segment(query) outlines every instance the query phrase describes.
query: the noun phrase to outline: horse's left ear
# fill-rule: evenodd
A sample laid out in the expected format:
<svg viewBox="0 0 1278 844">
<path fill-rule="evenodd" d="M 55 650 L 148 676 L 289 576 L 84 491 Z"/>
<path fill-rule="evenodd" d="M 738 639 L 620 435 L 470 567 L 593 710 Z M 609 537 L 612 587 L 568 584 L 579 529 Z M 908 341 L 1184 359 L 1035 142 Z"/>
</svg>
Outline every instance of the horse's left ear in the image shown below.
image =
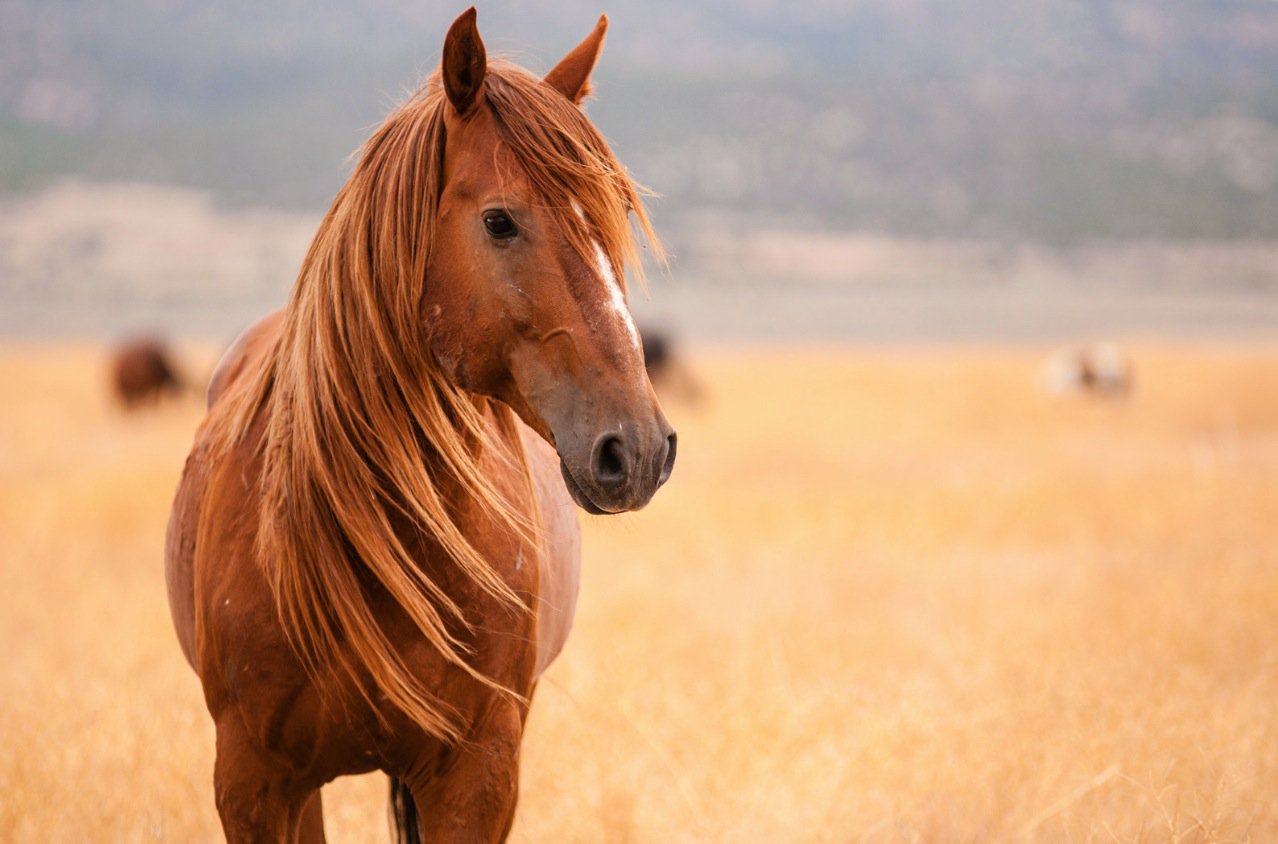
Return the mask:
<svg viewBox="0 0 1278 844">
<path fill-rule="evenodd" d="M 608 19 L 606 14 L 600 17 L 593 31 L 578 45 L 570 52 L 544 77 L 544 81 L 578 105 L 590 92 L 589 77 L 599 57 L 608 25 Z"/>
<path fill-rule="evenodd" d="M 443 84 L 448 97 L 459 115 L 465 115 L 478 101 L 487 68 L 486 50 L 478 31 L 476 23 L 476 9 L 472 6 L 458 17 L 450 27 L 445 38 L 441 68 Z"/>
</svg>

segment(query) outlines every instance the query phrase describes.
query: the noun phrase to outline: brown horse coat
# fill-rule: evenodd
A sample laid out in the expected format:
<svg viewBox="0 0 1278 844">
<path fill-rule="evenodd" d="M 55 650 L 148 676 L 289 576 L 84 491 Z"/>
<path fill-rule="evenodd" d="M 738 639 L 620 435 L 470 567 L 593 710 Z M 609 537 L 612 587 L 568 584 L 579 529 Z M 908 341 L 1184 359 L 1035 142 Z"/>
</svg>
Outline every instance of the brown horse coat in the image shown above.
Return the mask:
<svg viewBox="0 0 1278 844">
<path fill-rule="evenodd" d="M 286 309 L 254 324 L 228 351 L 209 384 L 209 413 L 198 431 L 175 498 L 166 545 L 167 586 L 180 648 L 199 676 L 217 734 L 214 796 L 230 841 L 324 840 L 319 787 L 338 776 L 380 769 L 393 776 L 395 816 L 405 840 L 497 841 L 509 831 L 517 798 L 519 744 L 532 690 L 567 638 L 576 597 L 580 548 L 574 503 L 597 514 L 642 508 L 672 470 L 675 440 L 644 373 L 640 346 L 618 278 L 636 253 L 627 217 L 649 230 L 637 189 L 578 107 L 602 42 L 606 19 L 542 81 L 509 65 L 488 63 L 472 9 L 452 24 L 440 74 L 380 127 L 320 227 Z"/>
<path fill-rule="evenodd" d="M 411 782 L 432 772 L 412 770 L 418 759 L 449 756 L 448 750 L 396 712 L 329 707 L 290 648 L 253 552 L 256 518 L 251 480 L 260 470 L 260 425 L 218 470 L 206 464 L 203 432 L 228 405 L 218 398 L 243 386 L 235 377 L 276 342 L 281 320 L 277 312 L 246 331 L 219 364 L 208 396 L 214 411 L 203 425 L 176 498 L 168 542 L 168 589 L 179 641 L 185 656 L 205 681 L 205 698 L 216 723 L 236 722 L 238 739 L 224 741 L 219 729 L 219 754 L 241 769 L 274 768 L 281 761 L 289 771 L 287 790 L 309 792 L 338 776 L 380 769 L 393 771 Z M 500 531 L 475 530 L 486 556 L 512 589 L 536 602 L 536 614 L 514 615 L 443 565 L 431 571 L 443 588 L 483 608 L 483 614 L 506 622 L 489 625 L 470 642 L 478 670 L 526 696 L 567 640 L 576 598 L 581 553 L 576 510 L 563 485 L 553 449 L 522 423 L 516 423 L 522 447 L 526 448 L 548 553 L 536 554 Z M 471 725 L 466 740 L 479 746 L 496 740 L 515 759 L 526 705 L 494 694 L 453 669 L 432 649 L 417 642 L 400 655 L 420 676 L 448 676 L 440 697 L 474 707 L 459 714 Z M 451 753 L 455 776 L 450 791 L 482 791 L 491 775 L 482 758 L 465 748 Z M 414 641 L 410 625 L 398 606 L 384 598 L 374 606 L 392 641 Z M 196 567 L 196 547 L 217 544 L 219 557 Z M 252 817 L 242 834 L 251 839 L 270 826 L 264 818 Z M 215 541 L 198 534 L 216 524 L 224 531 Z M 219 805 L 236 800 L 236 795 L 218 793 Z M 352 723 L 371 725 L 360 734 L 349 731 Z M 420 559 L 431 560 L 429 548 L 416 552 Z M 494 437 L 503 433 L 494 423 Z"/>
<path fill-rule="evenodd" d="M 536 557 L 538 580 L 536 677 L 540 675 L 562 649 L 570 630 L 576 601 L 580 568 L 580 536 L 576 508 L 565 490 L 554 450 L 523 423 L 516 424 L 528 461 L 548 552 Z M 193 536 L 181 537 L 181 528 L 197 523 L 199 508 L 193 497 L 207 495 L 207 484 L 197 492 L 200 480 L 184 477 L 175 508 L 174 529 L 169 538 L 173 563 L 169 568 L 169 591 L 180 644 L 189 663 L 196 664 L 192 571 Z M 221 358 L 207 392 L 210 409 L 251 362 L 267 353 L 278 339 L 284 313 L 277 310 L 243 332 Z M 514 560 L 511 565 L 522 568 L 521 560 Z"/>
</svg>

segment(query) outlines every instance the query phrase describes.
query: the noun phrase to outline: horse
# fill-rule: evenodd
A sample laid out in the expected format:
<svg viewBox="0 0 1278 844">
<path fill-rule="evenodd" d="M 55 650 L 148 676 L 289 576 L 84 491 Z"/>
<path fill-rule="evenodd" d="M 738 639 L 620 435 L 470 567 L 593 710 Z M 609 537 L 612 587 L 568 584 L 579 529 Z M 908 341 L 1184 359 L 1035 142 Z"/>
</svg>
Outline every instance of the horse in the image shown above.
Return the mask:
<svg viewBox="0 0 1278 844">
<path fill-rule="evenodd" d="M 140 337 L 122 343 L 112 351 L 110 367 L 110 382 L 115 398 L 124 408 L 132 410 L 144 404 L 155 403 L 167 394 L 180 393 L 186 385 L 171 362 L 171 357 L 163 342 L 153 337 Z"/>
<path fill-rule="evenodd" d="M 683 354 L 679 353 L 671 335 L 660 327 L 649 324 L 640 327 L 645 367 L 650 381 L 659 393 L 693 404 L 700 402 L 704 394 L 701 384 L 689 367 Z"/>
<path fill-rule="evenodd" d="M 1053 352 L 1044 365 L 1039 380 L 1047 391 L 1056 395 L 1083 394 L 1106 398 L 1124 398 L 1132 394 L 1134 378 L 1133 367 L 1128 355 L 1117 345 L 1111 342 L 1096 342 L 1074 347 L 1064 347 Z"/>
<path fill-rule="evenodd" d="M 521 734 L 538 679 L 563 646 L 572 620 L 580 565 L 577 508 L 599 515 L 641 509 L 671 474 L 677 443 L 644 371 L 640 341 L 625 299 L 625 268 L 638 266 L 639 234 L 661 256 L 635 183 L 581 109 L 607 28 L 607 18 L 543 77 L 488 57 L 471 7 L 446 32 L 440 67 L 372 133 L 317 231 L 285 307 L 248 328 L 226 353 L 209 385 L 210 408 L 197 433 L 174 500 L 166 541 L 166 578 L 176 638 L 199 679 L 215 730 L 214 798 L 227 841 L 323 841 L 320 787 L 337 777 L 380 770 L 390 776 L 392 827 L 400 841 L 502 841 L 514 822 Z"/>
</svg>

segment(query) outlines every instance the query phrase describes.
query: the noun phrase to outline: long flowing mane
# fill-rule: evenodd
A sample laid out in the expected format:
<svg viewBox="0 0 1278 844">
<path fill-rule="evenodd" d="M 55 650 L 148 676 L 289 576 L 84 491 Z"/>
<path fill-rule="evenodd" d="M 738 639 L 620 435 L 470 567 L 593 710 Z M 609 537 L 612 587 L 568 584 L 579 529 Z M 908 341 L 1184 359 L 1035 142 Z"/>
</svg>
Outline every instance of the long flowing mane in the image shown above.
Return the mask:
<svg viewBox="0 0 1278 844">
<path fill-rule="evenodd" d="M 362 148 L 359 161 L 325 217 L 300 270 L 277 342 L 222 418 L 224 442 L 241 442 L 256 419 L 264 422 L 258 553 L 286 632 L 309 672 L 344 674 L 369 704 L 384 697 L 437 738 L 457 740 L 456 714 L 407 670 L 370 609 L 366 585 L 370 578 L 397 602 L 431 645 L 482 683 L 503 688 L 470 666 L 464 636 L 468 623 L 459 604 L 415 560 L 412 549 L 427 539 L 444 552 L 459 571 L 514 612 L 530 611 L 470 542 L 454 518 L 470 502 L 536 548 L 535 525 L 479 468 L 487 454 L 527 472 L 511 410 L 460 390 L 432 357 L 420 312 L 432 242 L 444 164 L 446 98 L 436 75 L 384 121 Z M 630 214 L 658 256 L 661 249 L 652 232 L 637 187 L 579 108 L 529 73 L 505 62 L 491 62 L 483 89 L 500 135 L 575 248 L 588 261 L 596 238 L 619 264 L 640 269 Z M 493 418 L 507 436 L 492 437 Z"/>
</svg>

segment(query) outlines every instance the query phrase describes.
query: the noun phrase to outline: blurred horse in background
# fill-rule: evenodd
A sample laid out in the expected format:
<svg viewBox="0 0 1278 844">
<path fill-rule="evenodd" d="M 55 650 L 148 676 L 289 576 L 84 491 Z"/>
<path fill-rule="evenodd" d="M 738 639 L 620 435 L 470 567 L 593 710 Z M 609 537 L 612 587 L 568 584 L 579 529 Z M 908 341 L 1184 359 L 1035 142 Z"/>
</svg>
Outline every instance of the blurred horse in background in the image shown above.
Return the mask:
<svg viewBox="0 0 1278 844">
<path fill-rule="evenodd" d="M 175 395 L 185 390 L 186 382 L 178 374 L 169 351 L 163 341 L 155 337 L 140 337 L 121 343 L 111 353 L 110 373 L 111 387 L 116 399 L 127 409 L 135 409 L 143 405 L 156 403 L 166 395 Z"/>
<path fill-rule="evenodd" d="M 642 508 L 670 475 L 676 442 L 644 371 L 640 339 L 625 302 L 624 268 L 638 263 L 631 214 L 659 254 L 636 186 L 580 108 L 606 31 L 606 19 L 541 80 L 508 63 L 489 62 L 471 8 L 454 22 L 445 39 L 440 71 L 375 131 L 316 234 L 286 309 L 255 324 L 228 350 L 210 384 L 210 411 L 198 433 L 174 503 L 165 550 L 170 604 L 180 644 L 202 683 L 218 741 L 214 777 L 217 808 L 228 841 L 323 841 L 320 787 L 336 777 L 381 769 L 392 776 L 392 815 L 401 841 L 482 842 L 504 840 L 513 821 L 523 725 L 537 680 L 567 639 L 577 592 L 579 536 L 573 503 L 594 514 Z"/>
<path fill-rule="evenodd" d="M 1080 346 L 1060 348 L 1052 354 L 1044 365 L 1040 380 L 1046 390 L 1056 395 L 1083 394 L 1111 398 L 1128 397 L 1132 391 L 1134 379 L 1133 367 L 1130 358 L 1119 346 L 1111 342 L 1096 342 Z"/>
<path fill-rule="evenodd" d="M 704 391 L 700 381 L 693 373 L 686 359 L 686 355 L 679 350 L 671 332 L 661 327 L 649 324 L 640 328 L 645 366 L 649 378 L 654 387 L 664 396 L 684 401 L 691 404 L 699 403 L 704 398 Z"/>
</svg>

